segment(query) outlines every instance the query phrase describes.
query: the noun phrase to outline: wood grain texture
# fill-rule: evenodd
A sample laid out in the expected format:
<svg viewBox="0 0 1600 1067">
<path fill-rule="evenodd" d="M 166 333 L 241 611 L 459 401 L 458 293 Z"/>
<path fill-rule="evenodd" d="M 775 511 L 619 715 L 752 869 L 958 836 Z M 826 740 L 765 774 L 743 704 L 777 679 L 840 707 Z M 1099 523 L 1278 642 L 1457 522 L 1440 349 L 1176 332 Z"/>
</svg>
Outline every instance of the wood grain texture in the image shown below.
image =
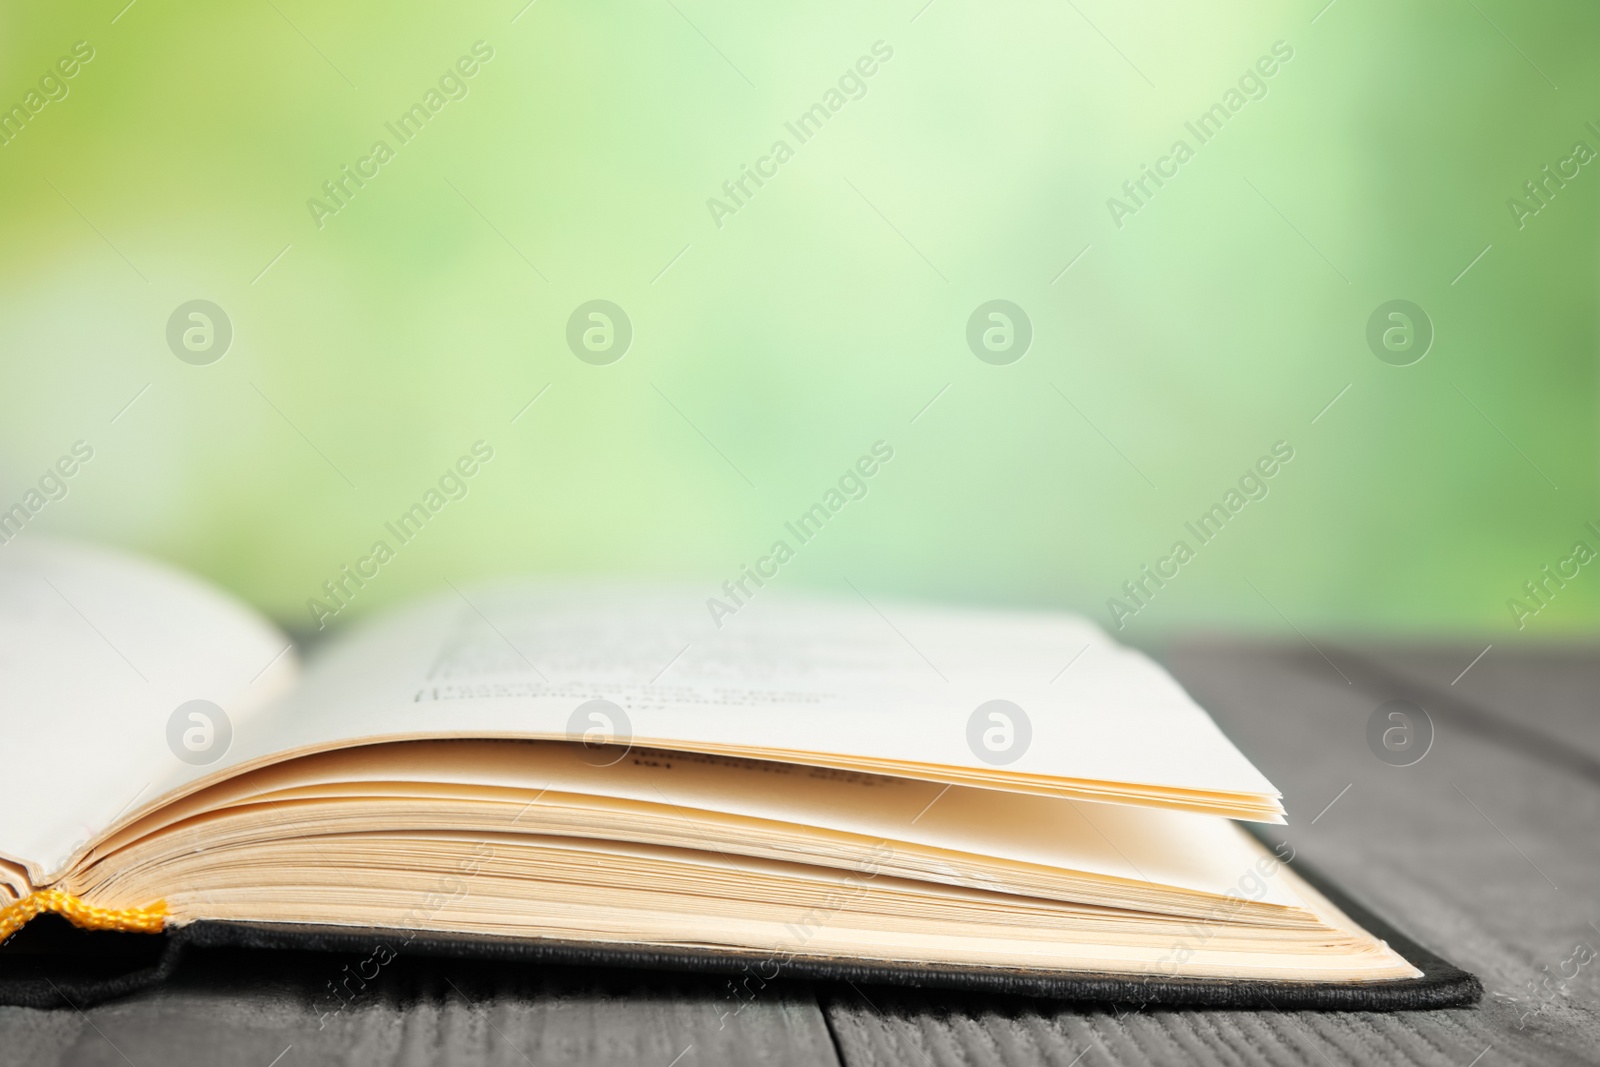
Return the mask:
<svg viewBox="0 0 1600 1067">
<path fill-rule="evenodd" d="M 852 990 L 824 1001 L 845 1062 L 853 1065 L 934 1065 L 938 1067 L 1039 1064 L 1090 1067 L 1107 1064 L 1224 1065 L 1434 1063 L 1466 1067 L 1487 1045 L 1472 1028 L 1470 1011 L 1394 1015 L 1209 1011 L 1138 1011 L 1063 1009 L 1046 1005 L 968 1002 L 932 1007 L 916 998 L 867 989 L 864 996 Z M 1572 1056 L 1539 1062 L 1594 1062 Z M 1513 1061 L 1484 1057 L 1479 1066 Z"/>
<path fill-rule="evenodd" d="M 920 991 L 774 983 L 745 1003 L 716 978 L 400 958 L 332 1018 L 326 986 L 351 959 L 304 953 L 200 952 L 161 990 L 79 1012 L 0 1009 L 0 1066 L 242 1064 L 259 1067 L 317 1064 L 619 1064 L 678 1067 L 712 1064 L 986 1065 L 1215 1064 L 1418 1064 L 1456 1067 L 1600 1062 L 1600 958 L 1585 967 L 1542 1007 L 1527 988 L 1570 958 L 1575 943 L 1600 946 L 1600 653 L 1577 649 L 1493 650 L 1451 686 L 1482 646 L 1416 649 L 1232 643 L 1180 645 L 1167 658 L 1177 675 L 1284 792 L 1291 819 L 1285 835 L 1305 857 L 1395 923 L 1484 979 L 1489 994 L 1478 1009 L 1402 1014 L 1127 1010 Z M 1435 745 L 1416 766 L 1389 767 L 1366 747 L 1366 720 L 1378 704 L 1393 697 L 1416 701 L 1435 719 Z"/>
<path fill-rule="evenodd" d="M 194 953 L 167 987 L 79 1012 L 0 1008 L 0 1065 L 99 1067 L 174 1067 L 191 1064 L 302 1067 L 309 1065 L 533 1065 L 614 1064 L 620 1067 L 700 1067 L 707 1064 L 797 1067 L 838 1064 L 831 1037 L 810 986 L 771 984 L 755 1000 L 733 998 L 722 980 L 599 969 L 535 968 L 467 961 L 397 958 L 342 1008 L 326 988 L 360 957 L 307 953 L 215 951 Z"/>
</svg>

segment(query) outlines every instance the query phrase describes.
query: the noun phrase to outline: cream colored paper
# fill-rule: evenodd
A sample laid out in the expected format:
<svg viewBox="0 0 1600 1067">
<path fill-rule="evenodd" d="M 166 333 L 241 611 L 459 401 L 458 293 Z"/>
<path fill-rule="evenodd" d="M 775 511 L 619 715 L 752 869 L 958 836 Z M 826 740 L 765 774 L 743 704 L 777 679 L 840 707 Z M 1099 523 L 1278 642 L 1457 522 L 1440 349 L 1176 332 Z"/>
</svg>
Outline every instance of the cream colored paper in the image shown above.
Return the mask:
<svg viewBox="0 0 1600 1067">
<path fill-rule="evenodd" d="M 1275 814 L 1277 792 L 1163 670 L 1080 619 L 1062 614 L 940 610 L 856 598 L 823 602 L 767 591 L 716 626 L 700 592 L 525 584 L 455 593 L 358 627 L 333 643 L 287 699 L 265 707 L 294 671 L 275 631 L 240 606 L 174 571 L 96 550 L 17 543 L 0 552 L 0 624 L 11 639 L 0 684 L 14 756 L 10 783 L 22 801 L 0 812 L 0 852 L 40 874 L 57 870 L 77 843 L 172 791 L 292 752 L 326 749 L 362 739 L 465 737 L 568 738 L 594 720 L 573 721 L 574 710 L 591 699 L 614 701 L 630 723 L 622 740 L 668 748 L 733 752 L 1012 787 L 1067 782 L 1087 791 L 1132 783 L 1150 803 L 1179 803 L 1191 797 Z M 232 720 L 233 741 L 224 759 L 199 767 L 180 761 L 167 746 L 166 721 L 178 704 L 197 697 L 216 701 Z M 969 743 L 969 719 L 980 704 L 997 698 L 1017 704 L 1032 728 L 1021 757 L 1000 766 L 981 760 Z M 47 787 L 66 775 L 79 784 L 69 797 Z"/>
<path fill-rule="evenodd" d="M 200 698 L 221 706 L 237 734 L 292 683 L 298 669 L 287 638 L 246 607 L 182 572 L 124 554 L 71 543 L 20 538 L 0 547 L 0 758 L 7 800 L 0 807 L 0 855 L 28 866 L 35 878 L 60 866 L 78 845 L 170 787 L 226 765 L 195 766 L 182 762 L 167 745 L 167 723 L 180 704 Z"/>
<path fill-rule="evenodd" d="M 325 747 L 351 737 L 499 736 L 559 739 L 573 737 L 573 711 L 588 700 L 605 699 L 623 708 L 633 742 L 661 747 L 745 753 L 935 778 L 948 771 L 1007 788 L 1025 780 L 1137 784 L 1160 792 L 1240 798 L 1277 822 L 1277 792 L 1164 670 L 1079 618 L 1060 614 L 935 609 L 855 600 L 813 600 L 766 593 L 717 628 L 693 592 L 526 585 L 454 593 L 363 627 L 312 666 L 300 690 L 243 742 L 240 761 L 281 751 Z M 969 745 L 969 720 L 979 705 L 999 698 L 1022 708 L 1033 735 L 1021 757 L 1002 765 L 987 764 Z"/>
</svg>

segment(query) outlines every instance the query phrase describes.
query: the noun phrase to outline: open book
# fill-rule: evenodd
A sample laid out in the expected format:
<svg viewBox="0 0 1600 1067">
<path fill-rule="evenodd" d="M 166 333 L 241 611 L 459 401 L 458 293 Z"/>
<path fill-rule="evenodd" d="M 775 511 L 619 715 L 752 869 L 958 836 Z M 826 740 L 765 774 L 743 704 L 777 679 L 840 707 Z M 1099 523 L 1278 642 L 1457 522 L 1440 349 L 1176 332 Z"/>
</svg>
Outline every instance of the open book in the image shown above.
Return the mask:
<svg viewBox="0 0 1600 1067">
<path fill-rule="evenodd" d="M 1415 980 L 1422 972 L 1321 894 L 1234 821 L 1283 822 L 1278 793 L 1162 668 L 1077 617 L 759 596 L 717 626 L 694 591 L 528 583 L 463 589 L 351 628 L 321 644 L 303 671 L 287 637 L 239 603 L 175 570 L 92 547 L 18 540 L 0 551 L 0 712 L 6 803 L 0 809 L 0 939 L 49 910 L 90 928 L 175 932 L 195 923 L 389 931 L 378 943 L 488 938 L 586 949 L 585 959 L 774 961 L 803 975 L 841 966 L 864 977 L 1021 973 L 1361 984 Z"/>
</svg>

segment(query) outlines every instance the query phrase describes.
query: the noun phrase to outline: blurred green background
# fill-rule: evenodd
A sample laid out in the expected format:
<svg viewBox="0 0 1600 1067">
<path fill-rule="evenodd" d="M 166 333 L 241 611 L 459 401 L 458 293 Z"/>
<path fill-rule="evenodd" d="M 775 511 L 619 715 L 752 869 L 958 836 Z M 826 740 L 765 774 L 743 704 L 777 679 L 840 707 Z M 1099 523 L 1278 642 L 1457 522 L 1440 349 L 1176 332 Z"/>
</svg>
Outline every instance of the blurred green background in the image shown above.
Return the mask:
<svg viewBox="0 0 1600 1067">
<path fill-rule="evenodd" d="M 1583 4 L 1235 5 L 900 2 L 763 5 L 685 1 L 321 5 L 292 0 L 216 5 L 115 1 L 6 6 L 0 19 L 0 106 L 22 105 L 57 59 L 85 40 L 94 54 L 1 150 L 0 507 L 10 507 L 79 438 L 95 455 L 24 531 L 109 539 L 196 569 L 300 629 L 322 582 L 356 559 L 478 439 L 495 457 L 362 591 L 340 621 L 443 584 L 514 572 L 679 578 L 717 592 L 880 439 L 895 457 L 781 572 L 781 585 L 969 602 L 1067 606 L 1110 625 L 1107 600 L 1158 558 L 1278 440 L 1295 456 L 1118 634 L 1129 641 L 1192 627 L 1518 635 L 1507 601 L 1581 539 L 1597 547 L 1595 345 L 1598 166 L 1585 166 L 1520 227 L 1507 202 L 1583 142 L 1600 150 L 1600 11 Z M 1379 361 L 1364 338 L 1374 308 L 1399 297 L 1421 305 L 1437 333 L 1425 358 L 1407 367 Z M 998 367 L 975 357 L 964 336 L 974 307 L 998 297 L 1026 311 L 1034 337 L 1022 360 Z M 232 322 L 232 347 L 210 366 L 180 362 L 165 339 L 173 309 L 194 298 L 216 302 Z M 634 338 L 620 362 L 590 366 L 564 340 L 572 310 L 599 297 L 626 310 Z M 1594 627 L 1600 580 L 1587 565 L 1521 631 L 1551 637 Z M 785 129 L 880 40 L 893 54 L 807 144 Z M 386 130 L 480 40 L 494 53 L 408 144 Z M 1279 42 L 1293 53 L 1204 146 L 1187 128 Z M 781 137 L 795 154 L 719 228 L 706 203 Z M 320 228 L 306 202 L 382 139 L 395 155 Z M 1183 138 L 1195 154 L 1119 228 L 1106 203 Z"/>
</svg>

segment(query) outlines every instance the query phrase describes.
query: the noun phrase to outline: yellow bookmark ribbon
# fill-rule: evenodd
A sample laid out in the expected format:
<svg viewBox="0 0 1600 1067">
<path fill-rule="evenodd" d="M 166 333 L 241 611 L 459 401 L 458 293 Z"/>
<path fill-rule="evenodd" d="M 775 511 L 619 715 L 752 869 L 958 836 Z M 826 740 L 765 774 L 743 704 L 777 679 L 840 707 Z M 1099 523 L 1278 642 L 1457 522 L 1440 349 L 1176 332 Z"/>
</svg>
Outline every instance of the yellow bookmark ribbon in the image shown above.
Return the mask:
<svg viewBox="0 0 1600 1067">
<path fill-rule="evenodd" d="M 111 909 L 86 904 L 79 898 L 59 889 L 38 890 L 16 903 L 0 909 L 0 944 L 4 942 L 36 916 L 45 912 L 53 912 L 62 916 L 78 927 L 93 930 L 113 930 L 125 932 L 157 933 L 163 930 L 168 912 L 164 900 L 144 908 Z"/>
</svg>

